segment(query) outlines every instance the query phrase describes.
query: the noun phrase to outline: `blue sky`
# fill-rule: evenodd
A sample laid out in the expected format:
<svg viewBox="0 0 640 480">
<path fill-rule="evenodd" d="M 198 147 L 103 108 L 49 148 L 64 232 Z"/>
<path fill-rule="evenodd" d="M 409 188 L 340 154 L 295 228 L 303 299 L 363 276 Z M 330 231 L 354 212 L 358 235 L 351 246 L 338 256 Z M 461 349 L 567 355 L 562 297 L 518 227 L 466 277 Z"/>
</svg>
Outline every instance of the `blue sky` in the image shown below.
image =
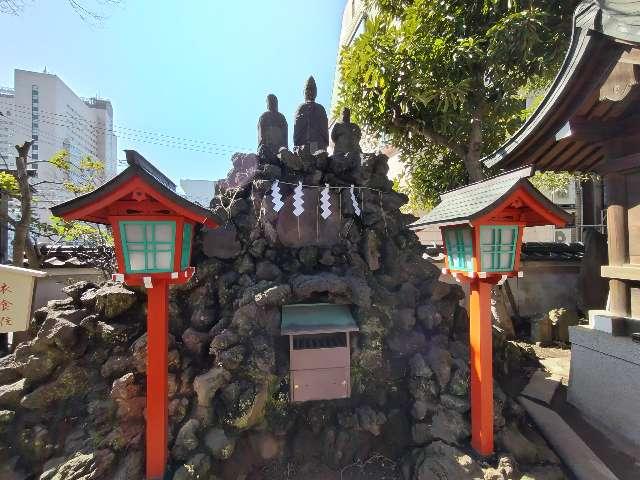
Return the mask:
<svg viewBox="0 0 640 480">
<path fill-rule="evenodd" d="M 318 101 L 329 108 L 344 0 L 264 0 L 226 1 L 217 0 L 181 1 L 123 0 L 123 6 L 107 9 L 108 17 L 98 26 L 85 22 L 62 0 L 36 0 L 28 5 L 20 17 L 0 14 L 0 29 L 4 37 L 0 66 L 0 86 L 13 86 L 13 68 L 55 73 L 80 96 L 100 96 L 111 100 L 114 110 L 114 124 L 130 136 L 118 138 L 119 157 L 124 158 L 123 149 L 135 149 L 155 164 L 177 183 L 180 178 L 214 179 L 224 177 L 230 166 L 230 146 L 255 151 L 257 118 L 265 109 L 265 96 L 275 92 L 292 131 L 294 110 L 303 99 L 302 91 L 306 78 L 313 73 L 318 85 Z M 226 145 L 209 154 L 144 142 L 156 138 L 127 128 Z M 87 6 L 99 5 L 96 0 L 84 0 Z M 174 142 L 193 147 L 194 143 Z"/>
</svg>

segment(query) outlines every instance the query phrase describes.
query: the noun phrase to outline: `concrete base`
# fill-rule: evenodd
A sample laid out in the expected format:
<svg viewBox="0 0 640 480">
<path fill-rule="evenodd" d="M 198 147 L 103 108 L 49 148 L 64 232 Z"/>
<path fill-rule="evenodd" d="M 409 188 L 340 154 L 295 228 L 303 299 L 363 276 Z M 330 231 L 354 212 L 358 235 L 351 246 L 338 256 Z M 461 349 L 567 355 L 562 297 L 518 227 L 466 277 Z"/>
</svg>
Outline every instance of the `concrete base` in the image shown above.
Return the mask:
<svg viewBox="0 0 640 480">
<path fill-rule="evenodd" d="M 567 401 L 579 409 L 592 424 L 604 431 L 614 432 L 635 447 L 640 447 L 640 415 L 638 411 L 640 395 L 640 344 L 634 342 L 628 337 L 618 337 L 584 326 L 569 327 L 571 345 L 571 369 Z"/>
<path fill-rule="evenodd" d="M 599 459 L 589 447 L 564 421 L 556 412 L 521 396 L 517 399 L 532 418 L 548 442 L 553 446 L 554 450 L 573 473 L 578 480 L 618 480 L 617 476 Z"/>
</svg>

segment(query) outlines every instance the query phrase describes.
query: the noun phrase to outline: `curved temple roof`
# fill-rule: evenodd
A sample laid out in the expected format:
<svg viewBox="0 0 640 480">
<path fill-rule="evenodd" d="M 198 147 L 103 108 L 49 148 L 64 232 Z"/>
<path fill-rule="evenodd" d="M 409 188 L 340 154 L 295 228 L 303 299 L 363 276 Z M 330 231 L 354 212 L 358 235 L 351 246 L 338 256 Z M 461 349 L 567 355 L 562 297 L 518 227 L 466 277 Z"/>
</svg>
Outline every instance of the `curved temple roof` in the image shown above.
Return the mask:
<svg viewBox="0 0 640 480">
<path fill-rule="evenodd" d="M 574 24 L 571 42 L 562 67 L 539 106 L 523 125 L 505 144 L 482 160 L 487 166 L 511 169 L 526 165 L 533 165 L 544 170 L 563 170 L 598 171 L 604 160 L 602 141 L 607 134 L 608 120 L 628 117 L 636 111 L 638 94 L 634 87 L 640 83 L 640 51 L 636 47 L 640 46 L 640 2 L 625 0 L 593 0 L 579 4 L 574 15 Z M 612 129 L 625 127 L 611 125 Z M 608 90 L 607 83 L 613 87 Z"/>
</svg>

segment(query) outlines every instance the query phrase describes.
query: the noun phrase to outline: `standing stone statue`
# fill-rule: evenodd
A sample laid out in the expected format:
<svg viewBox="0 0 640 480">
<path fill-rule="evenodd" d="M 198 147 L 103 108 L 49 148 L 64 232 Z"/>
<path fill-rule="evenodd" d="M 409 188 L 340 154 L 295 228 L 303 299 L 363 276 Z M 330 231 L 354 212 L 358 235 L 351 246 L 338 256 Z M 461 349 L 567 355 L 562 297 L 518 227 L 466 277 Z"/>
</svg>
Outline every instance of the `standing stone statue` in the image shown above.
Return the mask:
<svg viewBox="0 0 640 480">
<path fill-rule="evenodd" d="M 317 95 L 317 86 L 312 75 L 307 81 L 304 91 L 305 102 L 298 107 L 295 115 L 294 134 L 293 138 L 295 147 L 300 147 L 308 145 L 311 153 L 320 150 L 326 150 L 329 144 L 328 119 L 325 108 L 314 101 Z"/>
<path fill-rule="evenodd" d="M 262 152 L 266 149 L 268 154 L 276 156 L 281 147 L 288 147 L 288 125 L 286 119 L 283 114 L 278 111 L 278 98 L 273 94 L 267 95 L 267 111 L 262 114 L 258 121 L 258 153 Z"/>
<path fill-rule="evenodd" d="M 350 122 L 350 111 L 348 108 L 344 108 L 342 112 L 342 121 L 335 124 L 331 132 L 331 139 L 334 143 L 334 155 L 339 155 L 349 153 L 355 153 L 359 154 L 361 150 L 359 143 L 361 138 L 361 128 L 356 124 Z"/>
</svg>

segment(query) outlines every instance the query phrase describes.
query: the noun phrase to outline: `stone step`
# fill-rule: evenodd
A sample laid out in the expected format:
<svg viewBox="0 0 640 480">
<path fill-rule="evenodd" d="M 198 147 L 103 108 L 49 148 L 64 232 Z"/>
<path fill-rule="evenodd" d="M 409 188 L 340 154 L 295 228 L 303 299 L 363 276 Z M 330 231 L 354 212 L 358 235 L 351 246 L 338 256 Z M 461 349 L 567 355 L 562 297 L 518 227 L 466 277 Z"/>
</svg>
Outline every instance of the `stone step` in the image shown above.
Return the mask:
<svg viewBox="0 0 640 480">
<path fill-rule="evenodd" d="M 556 412 L 538 403 L 519 395 L 518 400 L 531 417 L 546 439 L 552 446 L 557 454 L 578 480 L 619 480 L 617 476 L 602 462 L 588 446 Z"/>
<path fill-rule="evenodd" d="M 562 377 L 559 375 L 553 374 L 541 369 L 539 369 L 533 374 L 528 383 L 521 393 L 523 396 L 541 401 L 548 405 L 551 405 L 551 401 L 557 389 L 561 385 Z"/>
</svg>

